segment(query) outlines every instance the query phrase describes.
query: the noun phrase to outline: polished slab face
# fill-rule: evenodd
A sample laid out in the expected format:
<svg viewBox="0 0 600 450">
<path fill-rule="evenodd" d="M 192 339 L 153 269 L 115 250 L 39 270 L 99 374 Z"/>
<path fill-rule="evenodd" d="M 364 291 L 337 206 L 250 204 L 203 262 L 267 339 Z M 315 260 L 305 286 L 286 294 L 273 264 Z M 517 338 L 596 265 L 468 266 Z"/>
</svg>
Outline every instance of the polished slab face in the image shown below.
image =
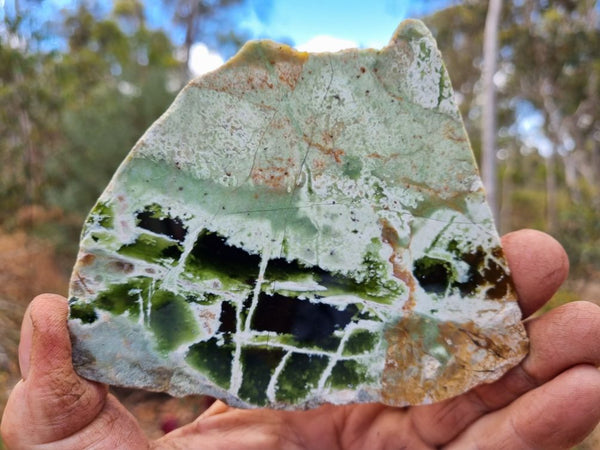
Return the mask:
<svg viewBox="0 0 600 450">
<path fill-rule="evenodd" d="M 324 403 L 381 402 L 391 405 L 419 404 L 442 400 L 499 377 L 522 359 L 527 350 L 527 340 L 507 267 L 445 68 L 432 36 L 419 21 L 402 22 L 388 46 L 380 50 L 348 50 L 340 53 L 306 54 L 272 42 L 251 42 L 221 69 L 190 82 L 167 111 L 137 143 L 95 205 L 84 226 L 78 258 L 71 280 L 69 326 L 72 335 L 75 367 L 84 377 L 112 384 L 168 392 L 174 395 L 208 394 L 240 407 L 307 408 Z"/>
</svg>

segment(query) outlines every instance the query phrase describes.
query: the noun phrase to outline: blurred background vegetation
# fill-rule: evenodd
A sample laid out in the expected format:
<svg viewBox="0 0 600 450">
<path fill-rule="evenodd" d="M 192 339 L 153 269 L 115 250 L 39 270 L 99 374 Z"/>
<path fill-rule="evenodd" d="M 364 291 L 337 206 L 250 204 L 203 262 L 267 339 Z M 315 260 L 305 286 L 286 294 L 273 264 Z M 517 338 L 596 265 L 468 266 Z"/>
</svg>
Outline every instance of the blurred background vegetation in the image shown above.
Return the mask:
<svg viewBox="0 0 600 450">
<path fill-rule="evenodd" d="M 68 276 L 77 250 L 79 229 L 87 212 L 133 144 L 166 108 L 191 76 L 188 66 L 192 44 L 199 41 L 228 58 L 248 38 L 236 21 L 249 5 L 247 0 L 162 0 L 163 27 L 148 26 L 147 4 L 140 0 L 115 0 L 111 2 L 75 1 L 60 9 L 35 0 L 0 2 L 4 12 L 0 26 L 0 383 L 7 387 L 19 377 L 15 359 L 18 325 L 25 306 L 32 296 L 46 289 L 66 294 Z M 497 67 L 493 77 L 497 100 L 496 164 L 499 231 L 503 233 L 525 227 L 548 231 L 565 246 L 571 261 L 571 277 L 553 304 L 580 298 L 600 300 L 600 23 L 598 6 L 594 0 L 505 0 L 499 20 Z M 453 82 L 457 99 L 477 157 L 481 154 L 483 40 L 488 2 L 483 0 L 447 1 L 443 10 L 417 9 L 436 37 Z M 0 392 L 0 413 L 6 395 Z"/>
</svg>

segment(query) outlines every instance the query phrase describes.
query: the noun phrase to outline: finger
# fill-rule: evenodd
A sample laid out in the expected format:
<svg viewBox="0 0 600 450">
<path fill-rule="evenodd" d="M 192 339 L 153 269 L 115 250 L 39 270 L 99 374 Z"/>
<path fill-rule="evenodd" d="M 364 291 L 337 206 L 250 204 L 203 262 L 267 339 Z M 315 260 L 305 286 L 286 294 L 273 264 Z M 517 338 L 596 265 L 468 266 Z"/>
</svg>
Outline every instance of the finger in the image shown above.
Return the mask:
<svg viewBox="0 0 600 450">
<path fill-rule="evenodd" d="M 29 369 L 30 357 L 32 343 L 33 327 L 30 314 L 30 306 L 28 306 L 24 315 L 21 328 L 19 345 L 18 350 L 18 356 L 21 375 L 24 380 L 27 377 Z"/>
<path fill-rule="evenodd" d="M 7 405 L 5 416 L 8 423 L 3 423 L 3 432 L 18 434 L 20 445 L 33 445 L 41 443 L 57 441 L 82 429 L 92 421 L 103 408 L 107 390 L 106 386 L 83 379 L 74 372 L 71 360 L 71 345 L 67 325 L 68 306 L 65 298 L 55 295 L 45 294 L 34 299 L 27 310 L 22 333 L 24 338 L 20 346 L 20 364 L 25 379 L 16 387 Z"/>
<path fill-rule="evenodd" d="M 505 235 L 502 239 L 502 246 L 510 268 L 512 277 L 517 293 L 523 316 L 526 317 L 536 311 L 548 301 L 568 276 L 569 262 L 565 250 L 555 239 L 544 233 L 534 230 L 521 230 Z"/>
<path fill-rule="evenodd" d="M 569 368 L 581 364 L 600 365 L 600 348 L 597 344 L 600 340 L 600 306 L 584 301 L 570 303 L 557 308 L 536 319 L 529 321 L 526 325 L 531 344 L 529 353 L 519 366 L 511 371 L 496 384 L 480 386 L 476 392 L 490 410 L 504 407 L 520 395 L 548 381 Z"/>
<path fill-rule="evenodd" d="M 523 314 L 527 316 L 538 309 L 552 296 L 568 274 L 568 259 L 561 245 L 551 236 L 535 230 L 521 230 L 504 235 L 502 243 Z M 416 429 L 433 445 L 438 445 L 454 437 L 468 425 L 493 407 L 501 407 L 524 392 L 537 386 L 521 369 L 516 369 L 510 375 L 503 378 L 500 384 L 485 385 L 482 389 L 476 389 L 466 394 L 434 405 L 414 408 L 411 412 Z M 555 342 L 551 337 L 549 342 Z"/>
<path fill-rule="evenodd" d="M 439 445 L 451 439 L 484 414 L 504 407 L 525 393 L 543 384 L 569 368 L 578 364 L 587 363 L 595 366 L 600 365 L 600 348 L 597 344 L 600 340 L 600 307 L 589 302 L 574 302 L 560 307 L 526 324 L 530 342 L 530 352 L 521 364 L 510 371 L 495 383 L 480 386 L 461 396 L 434 405 L 414 408 L 411 412 L 416 429 L 432 445 Z"/>
<path fill-rule="evenodd" d="M 483 417 L 448 446 L 447 450 L 468 448 L 489 449 L 564 449 L 569 448 L 583 440 L 593 429 L 600 419 L 600 372 L 593 366 L 579 365 L 561 374 L 551 381 L 528 393 L 503 409 Z"/>
</svg>

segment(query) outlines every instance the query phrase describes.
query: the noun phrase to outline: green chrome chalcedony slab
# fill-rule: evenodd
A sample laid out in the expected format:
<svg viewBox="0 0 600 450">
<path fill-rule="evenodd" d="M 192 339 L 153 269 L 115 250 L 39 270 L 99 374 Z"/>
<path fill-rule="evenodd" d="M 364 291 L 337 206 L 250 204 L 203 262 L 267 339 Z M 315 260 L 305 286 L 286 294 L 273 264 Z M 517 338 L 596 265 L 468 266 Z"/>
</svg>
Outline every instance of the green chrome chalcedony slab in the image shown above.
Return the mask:
<svg viewBox="0 0 600 450">
<path fill-rule="evenodd" d="M 394 405 L 429 403 L 457 395 L 478 384 L 495 380 L 525 356 L 527 341 L 507 267 L 445 68 L 432 36 L 420 22 L 406 20 L 383 50 L 349 50 L 338 53 L 306 54 L 272 42 L 250 42 L 223 68 L 190 82 L 167 111 L 137 143 L 95 205 L 84 226 L 78 259 L 71 280 L 69 326 L 72 333 L 75 365 L 80 375 L 103 382 L 183 395 L 205 393 L 240 407 L 309 408 L 323 403 L 378 402 Z"/>
</svg>

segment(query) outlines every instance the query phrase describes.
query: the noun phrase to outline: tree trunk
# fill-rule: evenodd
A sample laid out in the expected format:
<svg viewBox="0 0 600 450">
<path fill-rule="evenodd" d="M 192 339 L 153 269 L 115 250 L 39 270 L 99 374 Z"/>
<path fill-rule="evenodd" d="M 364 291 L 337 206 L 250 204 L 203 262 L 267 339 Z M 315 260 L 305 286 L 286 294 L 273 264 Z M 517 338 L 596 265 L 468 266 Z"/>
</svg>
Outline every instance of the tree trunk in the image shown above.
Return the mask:
<svg viewBox="0 0 600 450">
<path fill-rule="evenodd" d="M 512 181 L 513 171 L 512 156 L 506 159 L 504 173 L 502 179 L 500 196 L 501 202 L 499 210 L 499 216 L 497 221 L 499 234 L 504 234 L 513 230 L 512 215 L 513 217 L 513 208 L 512 200 L 513 188 Z"/>
<path fill-rule="evenodd" d="M 493 79 L 497 66 L 498 40 L 498 29 L 502 6 L 502 0 L 490 0 L 486 20 L 484 34 L 483 63 L 482 81 L 483 87 L 482 132 L 482 155 L 481 162 L 483 183 L 486 190 L 488 202 L 495 220 L 498 224 L 497 174 L 496 161 L 496 93 Z"/>
<path fill-rule="evenodd" d="M 546 181 L 546 212 L 547 232 L 552 235 L 556 230 L 557 218 L 557 191 L 555 151 L 553 150 L 550 156 L 545 157 Z"/>
</svg>

